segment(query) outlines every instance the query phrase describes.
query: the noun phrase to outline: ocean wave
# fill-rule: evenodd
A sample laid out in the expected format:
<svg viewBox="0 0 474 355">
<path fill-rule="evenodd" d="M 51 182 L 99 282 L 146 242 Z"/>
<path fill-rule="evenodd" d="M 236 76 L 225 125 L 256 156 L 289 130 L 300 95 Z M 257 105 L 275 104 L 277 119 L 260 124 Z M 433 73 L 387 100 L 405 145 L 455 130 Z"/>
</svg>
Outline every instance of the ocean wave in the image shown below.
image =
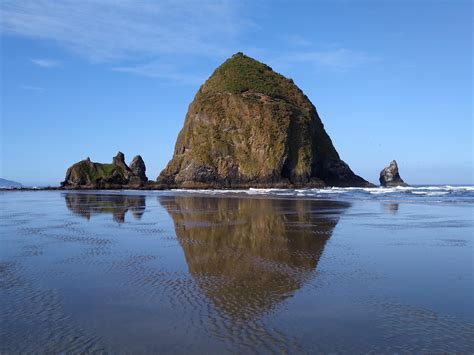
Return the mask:
<svg viewBox="0 0 474 355">
<path fill-rule="evenodd" d="M 297 197 L 312 198 L 356 199 L 381 199 L 404 200 L 411 200 L 420 201 L 421 197 L 432 201 L 450 201 L 457 200 L 465 202 L 474 202 L 474 186 L 462 186 L 442 185 L 440 186 L 417 186 L 395 187 L 372 187 L 368 188 L 350 187 L 313 188 L 285 189 L 263 188 L 253 188 L 242 190 L 237 189 L 221 190 L 200 190 L 178 189 L 173 191 L 180 193 L 188 193 L 214 195 L 240 195 L 263 196 Z"/>
</svg>

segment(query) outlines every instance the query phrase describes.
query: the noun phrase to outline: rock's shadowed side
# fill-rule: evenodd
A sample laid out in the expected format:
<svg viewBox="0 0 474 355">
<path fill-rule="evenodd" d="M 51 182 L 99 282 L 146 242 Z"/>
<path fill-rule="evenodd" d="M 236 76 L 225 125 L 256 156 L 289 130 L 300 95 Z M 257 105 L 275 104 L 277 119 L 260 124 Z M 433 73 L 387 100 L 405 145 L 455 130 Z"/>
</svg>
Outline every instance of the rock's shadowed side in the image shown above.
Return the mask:
<svg viewBox="0 0 474 355">
<path fill-rule="evenodd" d="M 201 86 L 189 108 L 184 125 L 178 136 L 173 157 L 158 178 L 157 182 L 180 187 L 286 187 L 303 186 L 307 187 L 338 186 L 368 186 L 372 184 L 353 173 L 347 164 L 342 161 L 327 134 L 314 106 L 292 80 L 274 72 L 271 68 L 241 53 L 237 53 L 217 68 L 211 77 Z"/>
<path fill-rule="evenodd" d="M 111 164 L 105 164 L 93 162 L 88 158 L 72 165 L 67 171 L 65 179 L 60 185 L 64 188 L 110 189 L 126 187 L 142 187 L 148 180 L 145 174 L 145 165 L 140 155 L 134 158 L 130 168 L 125 162 L 124 153 L 118 152 Z"/>
<path fill-rule="evenodd" d="M 380 173 L 380 177 L 379 180 L 381 185 L 385 187 L 408 186 L 402 179 L 399 174 L 397 162 L 394 160 L 392 160 L 389 165 L 389 166 L 384 168 Z"/>
<path fill-rule="evenodd" d="M 130 168 L 133 174 L 133 178 L 131 179 L 135 182 L 141 183 L 149 181 L 146 175 L 146 167 L 144 162 L 141 156 L 137 154 L 132 160 L 130 164 Z"/>
</svg>

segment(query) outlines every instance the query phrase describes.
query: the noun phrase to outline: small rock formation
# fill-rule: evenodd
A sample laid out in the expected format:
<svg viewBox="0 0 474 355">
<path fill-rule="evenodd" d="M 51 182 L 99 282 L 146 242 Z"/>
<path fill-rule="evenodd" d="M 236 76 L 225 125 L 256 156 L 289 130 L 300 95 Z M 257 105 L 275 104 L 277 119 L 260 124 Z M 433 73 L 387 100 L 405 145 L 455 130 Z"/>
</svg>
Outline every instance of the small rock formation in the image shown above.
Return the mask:
<svg viewBox="0 0 474 355">
<path fill-rule="evenodd" d="M 113 161 L 112 163 L 126 172 L 129 172 L 130 170 L 128 166 L 126 165 L 125 161 L 125 157 L 123 153 L 119 151 L 115 157 L 113 157 Z"/>
<path fill-rule="evenodd" d="M 133 174 L 134 178 L 141 182 L 146 182 L 148 179 L 146 175 L 146 167 L 144 162 L 141 156 L 137 155 L 138 156 L 134 157 L 130 164 L 130 168 Z"/>
<path fill-rule="evenodd" d="M 60 184 L 64 188 L 70 188 L 77 189 L 81 188 L 90 189 L 113 189 L 127 187 L 142 187 L 148 180 L 145 174 L 146 169 L 142 158 L 138 155 L 133 159 L 130 168 L 125 162 L 125 158 L 123 152 L 118 152 L 111 164 L 107 164 L 92 162 L 89 157 L 73 165 L 67 170 L 65 180 Z"/>
<path fill-rule="evenodd" d="M 173 157 L 158 178 L 158 182 L 173 187 L 241 188 L 252 187 L 277 187 L 374 186 L 352 172 L 349 166 L 341 160 L 312 103 L 292 81 L 275 72 L 270 67 L 238 52 L 222 64 L 200 88 L 190 106 L 182 129 L 177 138 Z"/>
<path fill-rule="evenodd" d="M 379 179 L 381 186 L 385 187 L 408 186 L 402 179 L 399 174 L 397 162 L 394 160 L 392 160 L 389 165 L 389 166 L 384 168 L 380 173 L 380 177 Z"/>
</svg>

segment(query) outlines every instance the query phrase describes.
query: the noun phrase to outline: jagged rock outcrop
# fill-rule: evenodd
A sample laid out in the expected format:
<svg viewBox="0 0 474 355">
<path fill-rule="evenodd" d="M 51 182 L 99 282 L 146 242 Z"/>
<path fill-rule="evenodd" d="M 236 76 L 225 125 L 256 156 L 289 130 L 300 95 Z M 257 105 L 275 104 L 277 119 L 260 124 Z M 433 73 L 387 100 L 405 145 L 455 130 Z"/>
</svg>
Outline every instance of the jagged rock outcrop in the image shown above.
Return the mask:
<svg viewBox="0 0 474 355">
<path fill-rule="evenodd" d="M 73 165 L 67 170 L 65 180 L 60 184 L 64 188 L 110 189 L 128 187 L 141 187 L 148 180 L 145 174 L 146 169 L 142 158 L 138 155 L 133 159 L 130 168 L 125 162 L 125 158 L 123 152 L 118 152 L 111 164 L 107 164 L 92 162 L 89 157 Z"/>
<path fill-rule="evenodd" d="M 233 187 L 352 186 L 368 186 L 372 184 L 353 173 L 347 164 L 342 161 L 327 134 L 314 106 L 298 87 L 292 81 L 275 72 L 269 67 L 241 53 L 237 53 L 217 68 L 210 78 L 201 86 L 189 108 L 184 125 L 177 139 L 173 157 L 158 178 L 157 182 L 180 187 Z"/>
<path fill-rule="evenodd" d="M 132 171 L 134 179 L 138 179 L 139 182 L 144 182 L 148 181 L 148 179 L 146 175 L 146 167 L 144 162 L 141 156 L 137 154 L 133 159 L 130 164 L 130 170 Z"/>
<path fill-rule="evenodd" d="M 379 179 L 381 186 L 388 187 L 404 186 L 408 186 L 399 175 L 398 166 L 396 161 L 392 160 L 389 165 L 390 166 L 385 167 L 380 173 L 380 177 Z"/>
</svg>

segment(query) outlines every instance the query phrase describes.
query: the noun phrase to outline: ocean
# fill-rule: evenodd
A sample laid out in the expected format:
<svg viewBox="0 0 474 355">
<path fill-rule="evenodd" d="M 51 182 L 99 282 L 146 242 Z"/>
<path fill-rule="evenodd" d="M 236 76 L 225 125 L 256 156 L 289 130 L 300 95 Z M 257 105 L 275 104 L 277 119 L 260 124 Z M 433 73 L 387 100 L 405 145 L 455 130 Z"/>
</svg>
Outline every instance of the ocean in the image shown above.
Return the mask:
<svg viewBox="0 0 474 355">
<path fill-rule="evenodd" d="M 214 190 L 124 191 L 0 191 L 0 353 L 56 353 L 60 352 L 151 353 L 431 353 L 445 352 L 470 353 L 474 352 L 473 262 L 474 214 L 474 186 L 417 186 L 394 188 L 372 188 Z"/>
</svg>

